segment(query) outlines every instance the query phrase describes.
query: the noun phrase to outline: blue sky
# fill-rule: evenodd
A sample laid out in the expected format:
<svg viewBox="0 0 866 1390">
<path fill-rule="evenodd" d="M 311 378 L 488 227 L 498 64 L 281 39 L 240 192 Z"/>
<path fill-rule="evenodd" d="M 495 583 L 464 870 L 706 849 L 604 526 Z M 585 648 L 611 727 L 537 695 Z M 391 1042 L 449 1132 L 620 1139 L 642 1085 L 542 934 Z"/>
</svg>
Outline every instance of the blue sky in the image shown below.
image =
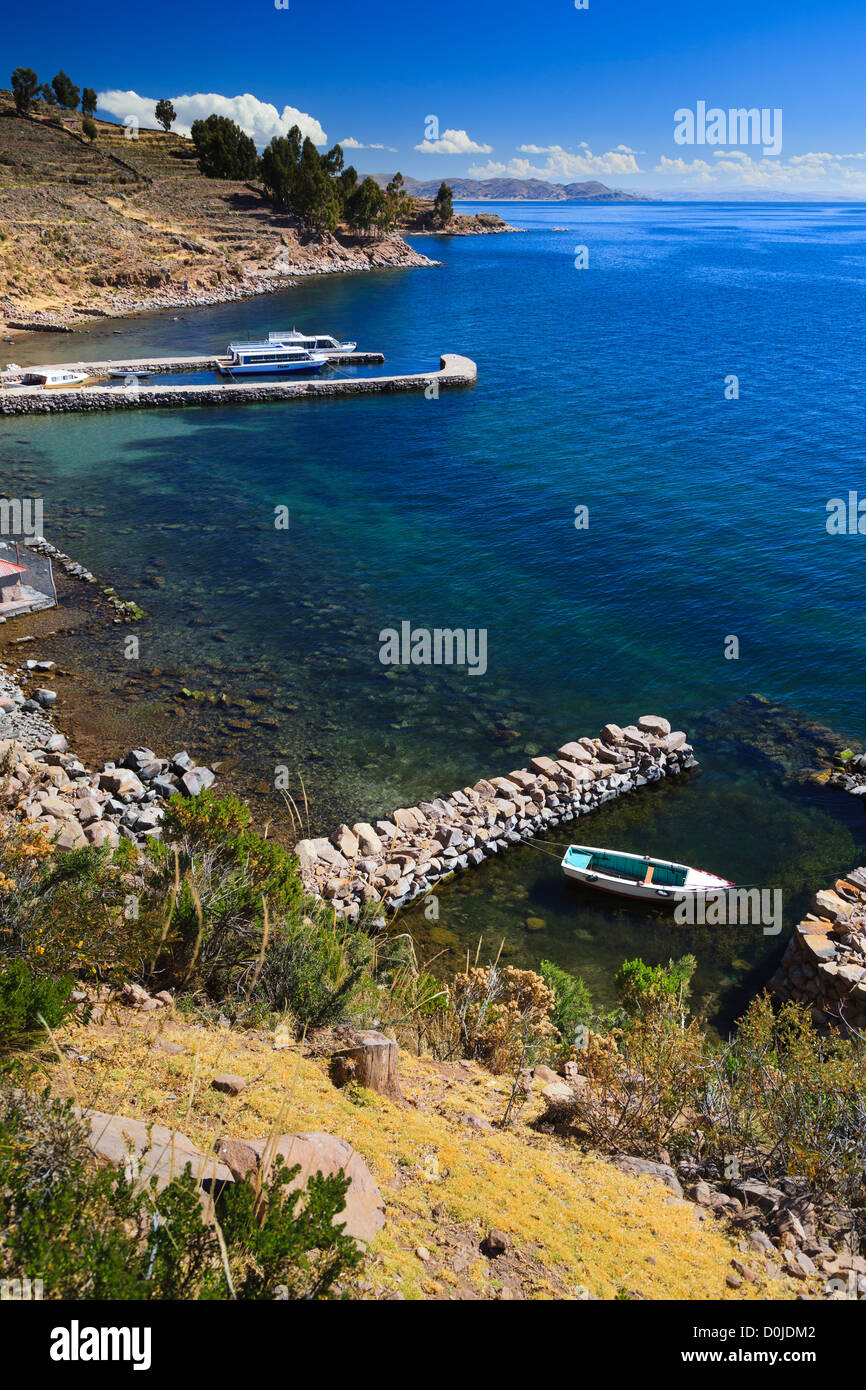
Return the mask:
<svg viewBox="0 0 866 1390">
<path fill-rule="evenodd" d="M 187 122 L 216 108 L 233 115 L 262 143 L 296 119 L 319 142 L 356 141 L 349 156 L 361 172 L 401 170 L 417 177 L 523 175 L 565 182 L 592 178 L 637 191 L 691 189 L 719 198 L 731 187 L 866 195 L 866 85 L 863 78 L 866 14 L 863 0 L 737 0 L 713 5 L 673 0 L 591 0 L 579 11 L 572 0 L 441 0 L 429 5 L 412 1 L 289 0 L 285 10 L 270 0 L 185 0 L 180 4 L 154 0 L 144 6 L 91 1 L 83 10 L 57 0 L 42 0 L 36 8 L 12 7 L 3 19 L 7 67 L 32 66 L 44 80 L 62 67 L 78 82 L 106 95 L 99 113 L 119 119 L 132 115 L 149 124 L 153 98 L 170 96 Z M 726 114 L 733 108 L 781 110 L 782 152 L 765 157 L 760 144 L 734 143 L 729 127 L 714 126 L 715 145 L 676 144 L 675 111 L 697 111 L 698 101 Z"/>
</svg>

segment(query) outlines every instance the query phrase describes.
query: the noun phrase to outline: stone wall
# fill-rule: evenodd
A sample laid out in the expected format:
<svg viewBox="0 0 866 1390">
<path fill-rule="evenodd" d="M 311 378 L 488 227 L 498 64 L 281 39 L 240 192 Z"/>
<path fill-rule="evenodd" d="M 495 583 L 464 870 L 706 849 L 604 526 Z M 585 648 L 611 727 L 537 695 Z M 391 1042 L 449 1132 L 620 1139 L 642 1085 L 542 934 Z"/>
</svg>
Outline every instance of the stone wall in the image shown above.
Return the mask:
<svg viewBox="0 0 866 1390">
<path fill-rule="evenodd" d="M 469 359 L 453 353 L 441 356 L 439 371 L 378 377 L 326 378 L 300 382 L 239 382 L 166 386 L 142 384 L 133 389 L 116 388 L 36 389 L 0 389 L 0 414 L 19 415 L 38 413 L 75 412 L 197 405 L 251 404 L 303 398 L 426 390 L 433 385 L 436 389 L 472 384 L 477 378 L 476 364 Z"/>
<path fill-rule="evenodd" d="M 672 731 L 667 719 L 647 714 L 625 728 L 607 723 L 598 739 L 582 738 L 561 746 L 555 759 L 537 756 L 524 768 L 397 811 L 388 819 L 341 826 L 331 838 L 305 839 L 296 844 L 302 880 L 308 891 L 331 902 L 339 914 L 354 920 L 364 905 L 378 903 L 392 912 L 427 892 L 455 872 L 582 816 L 620 795 L 697 765 L 685 733 Z"/>
<path fill-rule="evenodd" d="M 789 1000 L 810 1006 L 814 1020 L 820 1027 L 833 1025 L 845 1032 L 845 1025 L 866 1031 L 866 868 L 860 867 L 850 871 L 829 890 L 821 890 L 815 895 L 814 908 L 794 930 L 779 968 L 770 983 L 770 990 L 781 1000 Z"/>
</svg>

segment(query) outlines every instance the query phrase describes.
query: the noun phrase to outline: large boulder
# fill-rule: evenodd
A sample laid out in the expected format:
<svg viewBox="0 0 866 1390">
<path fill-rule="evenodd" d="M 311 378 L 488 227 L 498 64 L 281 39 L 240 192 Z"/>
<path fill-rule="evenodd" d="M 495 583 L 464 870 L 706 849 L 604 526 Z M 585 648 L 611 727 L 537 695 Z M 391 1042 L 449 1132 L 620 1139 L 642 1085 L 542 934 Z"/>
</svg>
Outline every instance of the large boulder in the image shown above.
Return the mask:
<svg viewBox="0 0 866 1390">
<path fill-rule="evenodd" d="M 576 741 L 571 741 L 560 747 L 557 754 L 557 758 L 572 763 L 586 763 L 592 761 L 593 754 L 583 745 Z"/>
<path fill-rule="evenodd" d="M 145 789 L 138 777 L 131 769 L 119 768 L 113 768 L 102 772 L 99 777 L 99 783 L 102 788 L 117 797 L 131 796 L 137 798 L 144 796 Z"/>
<path fill-rule="evenodd" d="M 637 721 L 637 727 L 643 733 L 662 738 L 668 736 L 671 732 L 671 723 L 663 717 L 652 715 L 641 715 Z"/>
<path fill-rule="evenodd" d="M 269 1138 L 249 1140 L 223 1139 L 216 1143 L 217 1155 L 237 1180 L 261 1170 L 263 1161 L 269 1169 L 280 1154 L 289 1168 L 300 1164 L 300 1171 L 289 1186 L 289 1191 L 304 1186 L 312 1173 L 321 1172 L 325 1177 L 344 1172 L 350 1179 L 345 1208 L 335 1219 L 335 1225 L 345 1224 L 345 1233 L 364 1245 L 368 1244 L 385 1223 L 385 1207 L 377 1185 L 367 1164 L 353 1148 L 344 1141 L 324 1133 L 285 1134 L 274 1140 Z"/>
<path fill-rule="evenodd" d="M 382 841 L 377 833 L 369 823 L 361 822 L 355 824 L 352 828 L 358 842 L 360 855 L 367 857 L 377 857 L 383 853 Z"/>
<path fill-rule="evenodd" d="M 343 823 L 332 837 L 331 842 L 340 853 L 348 860 L 356 859 L 359 852 L 359 838 Z"/>
<path fill-rule="evenodd" d="M 232 1181 L 232 1174 L 227 1165 L 214 1155 L 201 1152 L 185 1134 L 164 1126 L 96 1110 L 77 1111 L 90 1129 L 89 1147 L 98 1158 L 123 1168 L 130 1179 L 137 1178 L 147 1184 L 154 1175 L 160 1190 L 188 1166 L 198 1180 L 218 1183 Z"/>
<path fill-rule="evenodd" d="M 199 795 L 201 791 L 211 786 L 215 780 L 215 775 L 210 769 L 203 767 L 194 767 L 183 773 L 180 779 L 181 786 L 188 796 L 195 797 Z"/>
<path fill-rule="evenodd" d="M 671 1190 L 675 1197 L 682 1198 L 683 1194 L 682 1187 L 674 1170 L 670 1165 L 639 1157 L 627 1155 L 616 1155 L 612 1161 L 617 1168 L 624 1172 L 636 1177 L 643 1176 L 651 1177 L 662 1183 Z"/>
</svg>

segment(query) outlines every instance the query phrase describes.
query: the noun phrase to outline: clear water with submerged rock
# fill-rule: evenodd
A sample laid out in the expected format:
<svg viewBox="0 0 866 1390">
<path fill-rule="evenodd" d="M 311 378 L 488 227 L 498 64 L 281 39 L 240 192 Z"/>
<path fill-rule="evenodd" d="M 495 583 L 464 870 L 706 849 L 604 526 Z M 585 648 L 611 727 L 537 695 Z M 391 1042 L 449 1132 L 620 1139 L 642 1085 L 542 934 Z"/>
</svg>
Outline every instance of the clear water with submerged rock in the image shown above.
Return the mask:
<svg viewBox="0 0 866 1390">
<path fill-rule="evenodd" d="M 847 205 L 515 205 L 496 206 L 523 234 L 414 241 L 443 267 L 313 278 L 276 297 L 105 323 L 74 336 L 40 334 L 7 349 L 21 363 L 215 350 L 292 324 L 350 337 L 401 366 L 433 366 L 442 350 L 465 353 L 479 364 L 478 385 L 430 400 L 420 395 L 0 421 L 3 487 L 12 496 L 43 496 L 47 536 L 145 609 L 138 662 L 124 659 L 124 627 L 97 620 L 89 593 L 74 594 L 64 630 L 39 644 L 62 668 L 59 703 L 95 756 L 143 740 L 167 753 L 188 742 L 201 759 L 222 759 L 223 780 L 254 799 L 260 819 L 289 824 L 273 771 L 287 766 L 298 801 L 302 776 L 314 835 L 523 765 L 532 754 L 643 713 L 661 713 L 692 736 L 702 772 L 616 801 L 570 829 L 570 837 L 693 863 L 737 881 L 783 889 L 786 931 L 814 890 L 863 857 L 864 817 L 858 802 L 808 779 L 826 737 L 790 717 L 798 709 L 850 741 L 866 735 L 861 689 L 866 536 L 827 534 L 827 501 L 857 488 L 866 368 L 858 329 L 866 303 L 866 207 Z M 720 1024 L 767 975 L 784 942 L 753 928 L 677 928 L 668 917 L 595 897 L 564 882 L 555 859 L 523 848 L 460 878 L 441 894 L 438 923 L 416 910 L 404 919 L 449 964 L 483 940 L 521 965 L 549 957 L 583 974 L 601 999 L 611 998 L 611 974 L 627 955 L 659 960 L 691 949 L 700 962 L 696 991 Z M 413 626 L 487 629 L 487 671 L 381 665 L 379 633 L 407 619 Z M 275 507 L 289 507 L 289 529 L 274 528 Z M 588 268 L 575 269 L 576 247 L 588 247 Z M 589 526 L 575 528 L 576 507 L 588 507 Z M 739 378 L 739 400 L 724 395 L 730 376 Z"/>
</svg>

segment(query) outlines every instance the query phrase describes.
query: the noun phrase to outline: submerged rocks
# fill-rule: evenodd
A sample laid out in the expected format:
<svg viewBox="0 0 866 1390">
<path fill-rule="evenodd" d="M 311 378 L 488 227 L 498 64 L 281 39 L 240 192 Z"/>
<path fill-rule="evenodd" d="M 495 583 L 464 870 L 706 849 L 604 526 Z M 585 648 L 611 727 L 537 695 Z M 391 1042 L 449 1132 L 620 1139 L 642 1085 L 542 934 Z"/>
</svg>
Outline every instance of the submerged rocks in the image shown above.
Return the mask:
<svg viewBox="0 0 866 1390">
<path fill-rule="evenodd" d="M 599 739 L 582 738 L 561 745 L 555 758 L 532 755 L 529 767 L 492 777 L 410 808 L 398 808 L 389 819 L 340 826 L 331 838 L 304 839 L 295 846 L 304 887 L 312 894 L 326 899 L 340 915 L 355 920 L 364 906 L 375 901 L 394 911 L 423 895 L 459 869 L 479 865 L 486 858 L 588 812 L 621 794 L 697 766 L 685 734 L 672 733 L 669 721 L 659 716 L 645 715 L 629 726 L 606 725 Z"/>
</svg>

